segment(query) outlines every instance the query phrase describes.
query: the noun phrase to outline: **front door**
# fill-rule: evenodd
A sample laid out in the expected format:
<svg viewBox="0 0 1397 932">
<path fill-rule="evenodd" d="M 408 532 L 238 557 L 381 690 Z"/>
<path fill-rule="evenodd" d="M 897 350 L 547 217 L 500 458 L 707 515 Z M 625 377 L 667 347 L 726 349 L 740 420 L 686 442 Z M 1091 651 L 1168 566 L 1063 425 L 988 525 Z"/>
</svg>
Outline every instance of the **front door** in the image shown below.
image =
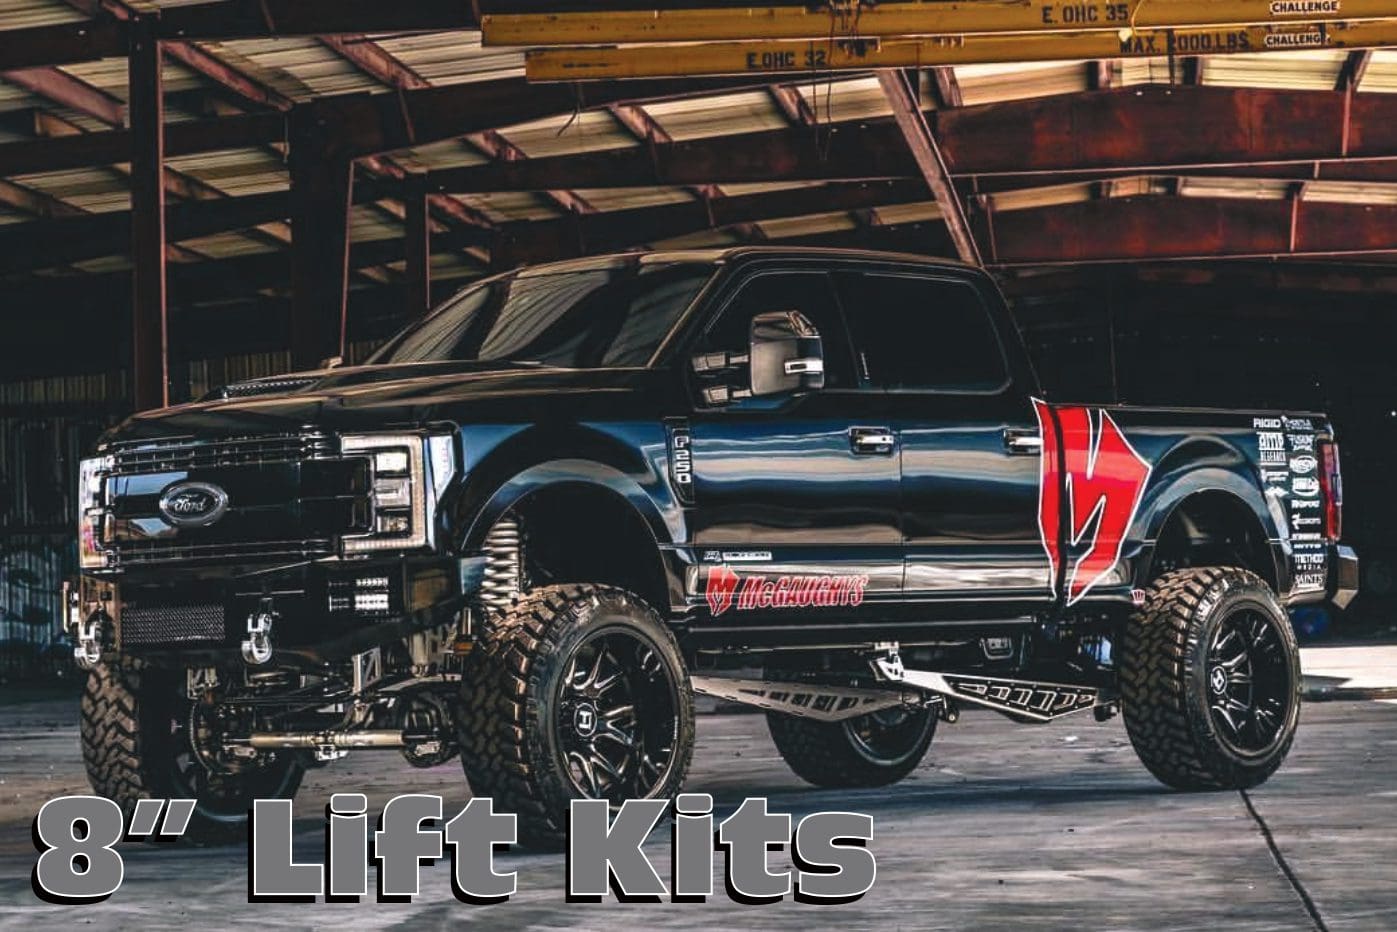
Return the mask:
<svg viewBox="0 0 1397 932">
<path fill-rule="evenodd" d="M 825 388 L 786 398 L 740 398 L 708 405 L 699 397 L 691 422 L 694 500 L 692 528 L 698 564 L 692 597 L 718 621 L 736 626 L 806 624 L 875 612 L 878 602 L 900 596 L 902 577 L 898 445 L 889 424 L 868 415 L 871 398 L 859 391 L 846 327 L 825 271 L 755 271 L 737 285 L 701 341 L 700 352 L 746 355 L 752 317 L 767 311 L 798 311 L 818 328 L 824 349 Z M 740 390 L 746 377 L 738 365 L 726 380 Z"/>
<path fill-rule="evenodd" d="M 1050 603 L 1050 569 L 1038 526 L 1040 438 L 1029 395 L 1016 381 L 1003 348 L 1007 321 L 996 322 L 986 297 L 974 283 L 951 276 L 852 271 L 838 274 L 839 293 L 850 323 L 857 360 L 871 387 L 883 389 L 901 450 L 901 490 L 906 552 L 905 591 L 909 601 L 954 603 L 959 612 L 969 603 L 986 602 L 985 611 L 998 614 L 1006 603 Z"/>
</svg>

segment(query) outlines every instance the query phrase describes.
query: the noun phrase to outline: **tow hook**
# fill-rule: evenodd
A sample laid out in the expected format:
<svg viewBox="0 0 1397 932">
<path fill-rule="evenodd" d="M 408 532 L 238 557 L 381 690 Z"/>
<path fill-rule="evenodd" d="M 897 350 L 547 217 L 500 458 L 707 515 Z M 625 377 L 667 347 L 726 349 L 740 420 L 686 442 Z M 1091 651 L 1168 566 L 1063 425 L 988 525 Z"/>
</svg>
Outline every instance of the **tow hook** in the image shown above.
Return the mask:
<svg viewBox="0 0 1397 932">
<path fill-rule="evenodd" d="M 274 623 L 279 616 L 272 610 L 271 599 L 264 599 L 257 610 L 249 614 L 247 621 L 247 638 L 241 642 L 241 654 L 247 664 L 257 666 L 264 665 L 271 660 L 273 653 L 272 631 Z"/>
<path fill-rule="evenodd" d="M 111 620 L 103 608 L 98 608 L 76 623 L 74 630 L 74 659 L 79 668 L 83 670 L 92 670 L 100 662 L 104 641 L 104 633 L 110 626 Z"/>
</svg>

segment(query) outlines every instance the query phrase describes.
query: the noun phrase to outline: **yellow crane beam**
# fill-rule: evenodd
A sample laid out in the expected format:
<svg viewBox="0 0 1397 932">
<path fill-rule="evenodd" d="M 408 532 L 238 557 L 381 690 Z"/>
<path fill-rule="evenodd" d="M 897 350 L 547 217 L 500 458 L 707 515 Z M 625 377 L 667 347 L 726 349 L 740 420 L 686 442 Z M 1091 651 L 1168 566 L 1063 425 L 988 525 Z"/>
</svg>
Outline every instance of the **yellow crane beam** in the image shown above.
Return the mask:
<svg viewBox="0 0 1397 932">
<path fill-rule="evenodd" d="M 1036 33 L 1081 30 L 1216 28 L 1243 24 L 1330 23 L 1392 17 L 1397 11 L 1392 0 L 1056 0 L 960 0 L 956 2 L 889 2 L 872 5 L 837 0 L 824 6 L 762 6 L 708 9 L 602 10 L 587 13 L 489 14 L 482 16 L 483 44 L 538 47 L 613 44 L 934 36 L 973 33 Z"/>
<path fill-rule="evenodd" d="M 785 73 L 803 75 L 887 68 L 910 68 L 987 63 L 1146 57 L 1170 55 L 1189 56 L 1300 50 L 1372 48 L 1397 45 L 1397 18 L 1359 22 L 1240 26 L 1216 29 L 1138 29 L 1130 32 L 1085 31 L 1028 35 L 962 35 L 922 38 L 712 42 L 683 45 L 638 45 L 616 48 L 534 49 L 526 54 L 526 77 L 533 82 Z"/>
</svg>

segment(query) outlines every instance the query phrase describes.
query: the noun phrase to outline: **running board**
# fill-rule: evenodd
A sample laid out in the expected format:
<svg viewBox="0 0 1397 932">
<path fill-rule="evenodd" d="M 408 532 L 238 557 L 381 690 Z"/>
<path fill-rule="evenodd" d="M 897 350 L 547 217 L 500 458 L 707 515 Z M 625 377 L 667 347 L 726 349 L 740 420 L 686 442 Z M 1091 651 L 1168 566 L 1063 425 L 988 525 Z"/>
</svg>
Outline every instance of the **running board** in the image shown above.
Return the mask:
<svg viewBox="0 0 1397 932">
<path fill-rule="evenodd" d="M 873 663 L 879 675 L 885 680 L 987 707 L 1016 718 L 1047 722 L 1069 714 L 1109 703 L 1111 699 L 1099 688 L 1087 685 L 1040 682 L 905 669 L 897 659 L 877 658 Z"/>
<path fill-rule="evenodd" d="M 690 681 L 694 692 L 762 709 L 825 722 L 838 722 L 894 707 L 926 705 L 924 698 L 915 692 L 899 688 L 878 689 L 807 683 L 692 675 Z"/>
</svg>

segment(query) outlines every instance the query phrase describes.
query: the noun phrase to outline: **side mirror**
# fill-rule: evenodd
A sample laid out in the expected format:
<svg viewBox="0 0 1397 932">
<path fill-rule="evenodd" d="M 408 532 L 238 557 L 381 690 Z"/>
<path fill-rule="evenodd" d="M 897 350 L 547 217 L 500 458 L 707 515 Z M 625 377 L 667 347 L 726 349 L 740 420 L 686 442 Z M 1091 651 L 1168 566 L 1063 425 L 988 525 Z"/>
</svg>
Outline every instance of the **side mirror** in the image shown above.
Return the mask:
<svg viewBox="0 0 1397 932">
<path fill-rule="evenodd" d="M 824 368 L 821 337 L 811 322 L 797 310 L 765 312 L 754 317 L 750 329 L 750 383 L 752 396 L 778 395 L 821 389 L 824 384 Z"/>
</svg>

